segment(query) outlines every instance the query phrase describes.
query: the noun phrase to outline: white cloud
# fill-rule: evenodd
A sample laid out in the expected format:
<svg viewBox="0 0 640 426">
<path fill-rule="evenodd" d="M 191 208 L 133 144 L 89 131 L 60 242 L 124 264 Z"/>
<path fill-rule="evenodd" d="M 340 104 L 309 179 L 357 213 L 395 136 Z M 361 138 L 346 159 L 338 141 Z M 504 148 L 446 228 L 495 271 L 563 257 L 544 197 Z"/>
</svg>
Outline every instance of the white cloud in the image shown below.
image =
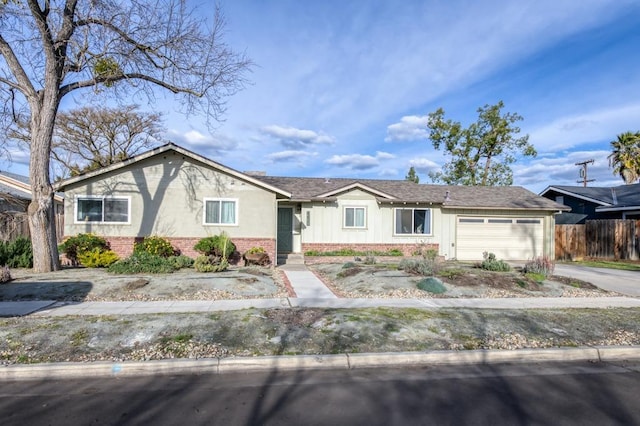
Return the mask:
<svg viewBox="0 0 640 426">
<path fill-rule="evenodd" d="M 429 134 L 426 128 L 428 121 L 428 115 L 420 116 L 413 115 L 411 116 L 405 116 L 401 118 L 400 122 L 392 124 L 387 127 L 387 135 L 384 140 L 388 142 L 395 141 L 406 141 L 427 140 Z"/>
<path fill-rule="evenodd" d="M 414 168 L 417 172 L 426 173 L 430 171 L 439 169 L 441 165 L 439 165 L 433 161 L 426 158 L 414 158 L 409 161 L 409 166 Z"/>
<path fill-rule="evenodd" d="M 321 132 L 317 132 L 310 130 L 299 129 L 292 127 L 286 127 L 275 125 L 269 125 L 261 128 L 260 132 L 278 140 L 285 146 L 294 148 L 298 148 L 311 145 L 325 144 L 330 145 L 335 142 L 334 138 Z"/>
<path fill-rule="evenodd" d="M 304 157 L 313 156 L 317 155 L 317 153 L 311 153 L 306 151 L 296 150 L 286 150 L 288 151 L 283 151 L 270 154 L 265 157 L 274 162 L 297 161 Z"/>
<path fill-rule="evenodd" d="M 594 163 L 588 165 L 588 178 L 596 180 L 587 185 L 592 186 L 598 186 L 619 185 L 623 183 L 621 179 L 613 175 L 608 163 L 607 157 L 611 152 L 602 150 L 595 150 L 591 151 L 579 151 L 564 153 L 563 156 L 554 158 L 544 157 L 532 160 L 527 164 L 517 164 L 513 166 L 514 176 L 514 184 L 524 186 L 538 193 L 549 185 L 566 185 L 575 186 L 580 185 L 580 167 L 576 163 L 593 159 Z"/>
<path fill-rule="evenodd" d="M 629 130 L 635 130 L 639 127 L 638 120 L 640 116 L 640 103 L 611 108 L 595 110 L 577 115 L 561 117 L 546 125 L 529 131 L 530 141 L 539 151 L 564 149 L 578 146 L 582 144 L 612 140 L 620 133 Z"/>
<path fill-rule="evenodd" d="M 204 154 L 219 155 L 220 153 L 234 150 L 238 145 L 237 141 L 233 138 L 225 134 L 217 133 L 214 135 L 206 134 L 194 129 L 184 132 L 172 129 L 167 132 L 168 138 L 180 145 L 188 149 L 193 149 Z"/>
<path fill-rule="evenodd" d="M 358 154 L 340 155 L 334 155 L 325 161 L 325 163 L 354 170 L 360 171 L 373 169 L 380 166 L 382 162 L 396 158 L 396 155 L 381 151 L 377 151 L 375 156 Z M 390 169 L 391 168 L 386 168 L 387 175 Z"/>
</svg>

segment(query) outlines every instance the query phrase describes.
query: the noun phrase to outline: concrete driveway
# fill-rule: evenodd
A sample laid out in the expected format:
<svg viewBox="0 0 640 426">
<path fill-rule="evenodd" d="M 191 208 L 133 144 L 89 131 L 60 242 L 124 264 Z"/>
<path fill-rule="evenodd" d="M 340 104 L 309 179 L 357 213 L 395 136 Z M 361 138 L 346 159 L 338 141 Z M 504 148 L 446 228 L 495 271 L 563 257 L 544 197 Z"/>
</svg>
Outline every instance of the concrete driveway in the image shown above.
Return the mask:
<svg viewBox="0 0 640 426">
<path fill-rule="evenodd" d="M 630 271 L 602 268 L 597 268 L 565 264 L 556 264 L 554 274 L 579 279 L 593 284 L 603 289 L 616 292 L 630 296 L 640 297 L 640 272 L 636 271 Z"/>
</svg>

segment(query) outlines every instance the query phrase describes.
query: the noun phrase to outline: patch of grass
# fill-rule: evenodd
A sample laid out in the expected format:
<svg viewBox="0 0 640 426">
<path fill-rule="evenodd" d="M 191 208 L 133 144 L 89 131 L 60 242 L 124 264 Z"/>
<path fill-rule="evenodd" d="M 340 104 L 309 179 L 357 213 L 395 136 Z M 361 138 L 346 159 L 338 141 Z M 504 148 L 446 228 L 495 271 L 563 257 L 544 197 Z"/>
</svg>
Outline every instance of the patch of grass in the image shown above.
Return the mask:
<svg viewBox="0 0 640 426">
<path fill-rule="evenodd" d="M 546 274 L 542 273 L 529 272 L 525 274 L 526 277 L 538 283 L 542 283 L 546 278 Z"/>
<path fill-rule="evenodd" d="M 365 310 L 374 316 L 378 316 L 384 318 L 412 321 L 418 321 L 433 318 L 440 312 L 422 310 L 415 308 L 407 308 L 403 309 L 385 308 L 381 307 Z"/>
<path fill-rule="evenodd" d="M 451 268 L 449 269 L 444 269 L 438 272 L 438 275 L 442 277 L 450 279 L 454 279 L 459 276 L 464 275 L 465 271 L 459 268 Z"/>
<path fill-rule="evenodd" d="M 520 288 L 525 288 L 527 287 L 527 283 L 524 280 L 518 279 L 517 278 L 516 283 Z"/>
<path fill-rule="evenodd" d="M 624 270 L 633 271 L 640 271 L 640 263 L 627 262 L 623 261 L 593 260 L 586 260 L 582 261 L 578 261 L 570 262 L 568 264 L 585 266 L 592 267 L 604 268 Z"/>
<path fill-rule="evenodd" d="M 164 344 L 171 343 L 186 343 L 192 340 L 193 338 L 193 334 L 189 333 L 181 333 L 174 336 L 165 336 L 160 339 L 160 342 Z"/>
<path fill-rule="evenodd" d="M 83 328 L 72 333 L 71 338 L 70 344 L 75 347 L 81 346 L 85 344 L 89 336 L 89 332 L 87 329 Z"/>
</svg>

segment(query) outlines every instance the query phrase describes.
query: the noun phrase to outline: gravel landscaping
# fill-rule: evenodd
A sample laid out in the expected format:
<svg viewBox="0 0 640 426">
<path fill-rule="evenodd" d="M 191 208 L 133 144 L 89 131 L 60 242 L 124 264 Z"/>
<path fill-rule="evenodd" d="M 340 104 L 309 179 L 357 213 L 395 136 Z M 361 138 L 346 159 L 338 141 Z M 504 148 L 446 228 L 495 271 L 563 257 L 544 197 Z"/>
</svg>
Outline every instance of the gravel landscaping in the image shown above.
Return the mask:
<svg viewBox="0 0 640 426">
<path fill-rule="evenodd" d="M 66 268 L 60 271 L 42 274 L 33 274 L 31 270 L 19 269 L 10 271 L 14 280 L 8 283 L 0 284 L 0 301 L 23 300 L 90 301 L 146 301 L 193 300 L 250 299 L 288 297 L 281 271 L 270 268 L 252 267 L 245 268 L 241 267 L 217 273 L 199 273 L 190 268 L 167 274 L 119 275 L 109 274 L 103 269 L 75 268 Z"/>
<path fill-rule="evenodd" d="M 398 270 L 396 264 L 386 264 L 366 265 L 362 263 L 334 263 L 309 265 L 310 269 L 314 271 L 337 296 L 347 298 L 488 298 L 529 297 L 595 297 L 620 296 L 620 294 L 603 290 L 583 281 L 557 276 L 552 276 L 539 283 L 516 270 L 509 272 L 496 272 L 486 271 L 468 264 L 446 264 L 441 266 L 435 275 L 444 287 L 445 291 L 440 294 L 418 289 L 418 283 L 426 277 Z"/>
</svg>

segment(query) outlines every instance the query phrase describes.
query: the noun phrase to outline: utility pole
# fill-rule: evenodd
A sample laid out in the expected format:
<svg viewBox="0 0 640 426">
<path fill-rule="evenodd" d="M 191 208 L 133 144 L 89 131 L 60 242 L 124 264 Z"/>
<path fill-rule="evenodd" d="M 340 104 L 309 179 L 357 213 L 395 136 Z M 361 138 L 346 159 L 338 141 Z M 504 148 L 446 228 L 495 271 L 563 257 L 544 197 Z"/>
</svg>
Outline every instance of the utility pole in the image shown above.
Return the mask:
<svg viewBox="0 0 640 426">
<path fill-rule="evenodd" d="M 583 183 L 583 187 L 587 187 L 587 183 L 595 181 L 595 179 L 588 179 L 588 164 L 592 164 L 594 163 L 594 159 L 575 163 L 576 166 L 581 166 L 581 168 L 579 174 L 581 179 L 576 182 L 579 183 Z"/>
</svg>

